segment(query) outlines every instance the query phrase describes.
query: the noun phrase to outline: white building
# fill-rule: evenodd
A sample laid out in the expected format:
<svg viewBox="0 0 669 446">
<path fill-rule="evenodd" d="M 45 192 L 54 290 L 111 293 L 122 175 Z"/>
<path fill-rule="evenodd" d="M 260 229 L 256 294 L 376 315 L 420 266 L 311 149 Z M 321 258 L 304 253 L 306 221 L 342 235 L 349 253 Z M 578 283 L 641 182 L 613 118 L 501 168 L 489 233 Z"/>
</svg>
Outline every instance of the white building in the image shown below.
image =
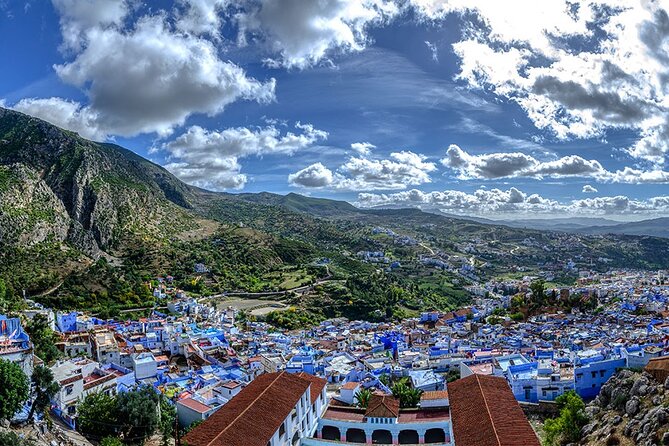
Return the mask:
<svg viewBox="0 0 669 446">
<path fill-rule="evenodd" d="M 135 372 L 136 379 L 139 380 L 155 377 L 157 374 L 157 363 L 156 359 L 152 353 L 148 352 L 141 353 L 133 354 L 132 359 L 133 369 Z"/>
<path fill-rule="evenodd" d="M 51 367 L 55 381 L 59 383 L 60 387 L 59 391 L 53 400 L 56 412 L 65 419 L 76 417 L 76 407 L 88 394 L 102 392 L 111 395 L 115 394 L 117 385 L 117 376 L 111 371 L 102 369 L 97 362 L 89 359 L 74 359 L 65 361 L 60 361 Z"/>
<path fill-rule="evenodd" d="M 300 443 L 301 439 L 312 436 L 316 429 L 318 420 L 327 406 L 326 393 L 326 380 L 304 373 L 292 374 L 285 372 L 261 374 L 231 400 L 183 438 L 190 446 L 202 446 L 209 445 L 215 437 L 218 444 L 244 444 L 248 446 L 292 446 Z"/>
</svg>

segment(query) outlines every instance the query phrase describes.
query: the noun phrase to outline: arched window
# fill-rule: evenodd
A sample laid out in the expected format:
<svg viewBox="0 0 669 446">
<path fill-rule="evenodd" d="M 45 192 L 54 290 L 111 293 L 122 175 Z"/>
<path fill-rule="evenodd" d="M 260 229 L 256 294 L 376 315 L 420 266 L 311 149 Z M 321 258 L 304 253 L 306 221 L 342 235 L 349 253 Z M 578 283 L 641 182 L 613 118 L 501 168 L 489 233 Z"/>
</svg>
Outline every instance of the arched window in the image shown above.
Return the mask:
<svg viewBox="0 0 669 446">
<path fill-rule="evenodd" d="M 378 429 L 373 431 L 372 438 L 372 443 L 377 444 L 393 444 L 391 432 L 387 430 L 383 429 Z"/>
<path fill-rule="evenodd" d="M 428 429 L 425 434 L 425 443 L 445 443 L 445 434 L 443 429 L 439 428 L 434 428 L 432 429 Z"/>
<path fill-rule="evenodd" d="M 398 440 L 399 444 L 419 444 L 419 435 L 417 431 L 413 430 L 403 430 L 399 432 Z"/>
<path fill-rule="evenodd" d="M 366 443 L 366 436 L 365 432 L 361 429 L 355 428 L 349 428 L 346 433 L 346 441 L 350 443 Z"/>
<path fill-rule="evenodd" d="M 328 440 L 340 441 L 340 431 L 337 427 L 331 426 L 323 426 L 321 433 L 322 434 L 322 438 Z"/>
</svg>

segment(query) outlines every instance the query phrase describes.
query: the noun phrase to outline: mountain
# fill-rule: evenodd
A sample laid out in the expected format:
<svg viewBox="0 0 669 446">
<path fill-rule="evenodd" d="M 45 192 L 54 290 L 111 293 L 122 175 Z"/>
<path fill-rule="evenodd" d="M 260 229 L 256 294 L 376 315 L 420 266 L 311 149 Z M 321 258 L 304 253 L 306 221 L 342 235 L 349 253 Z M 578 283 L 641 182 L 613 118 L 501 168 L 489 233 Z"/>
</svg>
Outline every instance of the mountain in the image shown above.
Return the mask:
<svg viewBox="0 0 669 446">
<path fill-rule="evenodd" d="M 517 227 L 547 230 L 563 230 L 567 231 L 596 226 L 614 226 L 621 223 L 613 220 L 603 218 L 581 217 L 569 217 L 565 218 L 537 219 L 502 220 L 496 223 L 503 224 L 513 227 Z"/>
<path fill-rule="evenodd" d="M 319 198 L 309 197 L 294 193 L 290 193 L 284 196 L 277 194 L 263 192 L 256 194 L 250 194 L 246 193 L 240 194 L 236 194 L 236 198 L 255 203 L 277 206 L 281 206 L 295 212 L 306 213 L 312 215 L 325 217 L 357 214 L 363 211 L 345 201 L 341 201 Z"/>
<path fill-rule="evenodd" d="M 573 258 L 583 266 L 603 270 L 612 267 L 669 268 L 669 239 L 607 234 L 588 235 L 510 227 L 493 221 L 485 222 L 428 213 L 415 209 L 359 209 L 345 202 L 292 194 L 236 194 L 213 192 L 186 185 L 163 168 L 117 145 L 93 142 L 28 115 L 0 108 L 0 277 L 18 294 L 19 290 L 55 308 L 84 308 L 105 314 L 122 309 L 152 306 L 156 303 L 151 293 L 152 279 L 159 275 L 173 275 L 176 286 L 196 294 L 212 294 L 232 290 L 259 292 L 286 289 L 315 280 L 325 273 L 317 260 L 330 258 L 328 272 L 348 281 L 319 290 L 310 311 L 323 315 L 326 307 L 329 316 L 373 313 L 381 306 L 386 314 L 394 314 L 400 302 L 388 303 L 387 286 L 400 287 L 405 291 L 401 309 L 452 308 L 467 301 L 462 287 L 466 282 L 449 272 L 428 272 L 419 260 L 422 255 L 437 256 L 455 265 L 473 262 L 481 278 L 497 277 L 514 271 L 537 272 L 547 268 L 562 275 L 562 264 Z M 360 251 L 383 251 L 403 265 L 383 279 L 374 274 L 379 266 L 364 262 L 354 254 Z M 196 272 L 195 264 L 206 264 L 208 272 Z M 306 306 L 307 299 L 295 303 Z"/>
<path fill-rule="evenodd" d="M 637 235 L 643 236 L 644 235 L 658 237 L 669 238 L 669 217 L 657 218 L 634 222 L 620 223 L 615 225 L 601 226 L 595 226 L 582 228 L 578 231 L 588 234 L 614 234 Z"/>
<path fill-rule="evenodd" d="M 4 229 L 2 239 L 3 244 L 25 247 L 49 240 L 59 242 L 67 241 L 96 258 L 101 250 L 114 250 L 120 248 L 124 240 L 137 236 L 163 237 L 178 231 L 194 228 L 194 217 L 187 210 L 195 190 L 178 180 L 166 170 L 119 146 L 92 142 L 40 120 L 17 112 L 0 108 L 0 201 L 3 205 L 0 226 Z"/>
</svg>

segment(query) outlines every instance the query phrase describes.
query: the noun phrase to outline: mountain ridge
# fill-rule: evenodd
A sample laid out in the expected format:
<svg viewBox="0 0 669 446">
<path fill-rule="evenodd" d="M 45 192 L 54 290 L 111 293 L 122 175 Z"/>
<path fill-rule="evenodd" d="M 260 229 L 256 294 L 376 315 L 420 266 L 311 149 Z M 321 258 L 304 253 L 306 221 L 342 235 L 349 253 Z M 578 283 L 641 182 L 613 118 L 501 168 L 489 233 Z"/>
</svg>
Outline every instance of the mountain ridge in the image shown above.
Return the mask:
<svg viewBox="0 0 669 446">
<path fill-rule="evenodd" d="M 498 222 L 484 224 L 471 219 L 432 214 L 413 208 L 391 209 L 359 209 L 347 202 L 291 194 L 214 192 L 187 185 L 161 167 L 116 144 L 92 142 L 36 118 L 0 108 L 0 277 L 10 277 L 14 289 L 25 289 L 55 307 L 104 306 L 119 300 L 125 307 L 151 301 L 145 284 L 158 274 L 174 274 L 180 286 L 193 290 L 268 289 L 274 279 L 298 268 L 300 278 L 310 274 L 319 258 L 334 259 L 332 267 L 345 277 L 352 274 L 370 274 L 378 269 L 354 255 L 360 251 L 383 251 L 412 265 L 399 281 L 424 280 L 419 259 L 426 254 L 466 260 L 474 249 L 481 265 L 488 265 L 479 272 L 490 276 L 508 272 L 510 267 L 536 268 L 536 264 L 558 264 L 579 255 L 591 265 L 651 268 L 668 267 L 669 240 L 646 237 L 595 235 L 567 235 L 556 232 L 511 228 Z M 199 262 L 215 265 L 204 286 L 192 267 Z M 53 295 L 43 296 L 43 290 L 53 290 Z M 610 265 L 597 259 L 610 259 Z M 518 250 L 529 239 L 532 243 Z"/>
</svg>

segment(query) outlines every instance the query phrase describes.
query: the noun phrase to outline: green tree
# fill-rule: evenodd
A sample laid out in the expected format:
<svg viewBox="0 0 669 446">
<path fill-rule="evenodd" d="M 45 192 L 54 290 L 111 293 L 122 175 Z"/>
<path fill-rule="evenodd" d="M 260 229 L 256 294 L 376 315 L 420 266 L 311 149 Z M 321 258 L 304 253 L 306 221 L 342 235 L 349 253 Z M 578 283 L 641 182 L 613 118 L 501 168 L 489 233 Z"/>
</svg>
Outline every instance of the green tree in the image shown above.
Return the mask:
<svg viewBox="0 0 669 446">
<path fill-rule="evenodd" d="M 545 440 L 544 442 L 546 446 L 553 446 L 579 442 L 581 438 L 581 430 L 588 422 L 588 418 L 585 412 L 585 404 L 581 397 L 573 391 L 569 391 L 558 397 L 556 402 L 560 410 L 559 416 L 555 418 L 546 420 L 544 424 Z"/>
<path fill-rule="evenodd" d="M 391 389 L 393 396 L 399 400 L 401 408 L 408 408 L 417 407 L 421 397 L 422 391 L 418 389 L 409 386 L 405 381 L 401 381 L 394 384 Z"/>
<path fill-rule="evenodd" d="M 159 409 L 160 397 L 152 387 L 148 386 L 144 386 L 134 391 L 122 393 L 117 396 L 117 401 L 116 408 L 118 415 L 118 420 L 122 430 L 121 433 L 126 442 L 141 444 L 160 427 Z"/>
<path fill-rule="evenodd" d="M 98 437 L 116 437 L 119 430 L 119 422 L 117 410 L 117 398 L 103 393 L 91 393 L 78 405 L 77 410 L 78 414 L 77 427 L 83 434 Z"/>
<path fill-rule="evenodd" d="M 18 435 L 12 432 L 0 432 L 0 446 L 34 446 L 35 443 L 33 441 L 25 439 L 21 439 Z"/>
<path fill-rule="evenodd" d="M 18 299 L 13 288 L 11 284 L 2 278 L 0 278 L 0 313 L 7 313 L 19 310 L 21 307 L 22 302 Z"/>
<path fill-rule="evenodd" d="M 58 383 L 54 381 L 54 377 L 52 372 L 49 368 L 39 365 L 34 369 L 31 377 L 33 400 L 28 418 L 31 422 L 35 412 L 38 411 L 42 412 L 48 408 L 52 399 L 57 393 L 60 387 Z"/>
<path fill-rule="evenodd" d="M 357 406 L 361 408 L 367 408 L 372 395 L 372 393 L 370 389 L 360 389 L 355 395 L 354 397 L 356 405 Z"/>
<path fill-rule="evenodd" d="M 533 281 L 530 285 L 531 297 L 532 302 L 537 305 L 541 305 L 545 302 L 546 294 L 546 288 L 545 281 L 541 279 L 538 279 Z"/>
<path fill-rule="evenodd" d="M 11 419 L 13 416 L 22 406 L 29 397 L 29 387 L 28 380 L 26 376 L 18 365 L 12 362 L 0 360 L 0 419 Z"/>
<path fill-rule="evenodd" d="M 460 368 L 458 367 L 451 367 L 453 368 L 449 368 L 446 378 L 448 383 L 458 380 L 461 376 Z"/>
<path fill-rule="evenodd" d="M 119 439 L 115 437 L 104 437 L 100 443 L 100 446 L 123 446 L 123 444 L 120 439 Z"/>
<path fill-rule="evenodd" d="M 26 326 L 26 331 L 29 335 L 34 346 L 36 355 L 46 362 L 50 363 L 59 357 L 62 353 L 56 348 L 55 344 L 58 339 L 58 337 L 53 330 L 51 330 L 50 325 L 46 316 L 42 314 L 37 314 Z"/>
<path fill-rule="evenodd" d="M 163 445 L 167 446 L 169 439 L 173 435 L 176 417 L 177 415 L 176 408 L 164 395 L 160 395 L 160 428 L 163 439 Z"/>
</svg>

